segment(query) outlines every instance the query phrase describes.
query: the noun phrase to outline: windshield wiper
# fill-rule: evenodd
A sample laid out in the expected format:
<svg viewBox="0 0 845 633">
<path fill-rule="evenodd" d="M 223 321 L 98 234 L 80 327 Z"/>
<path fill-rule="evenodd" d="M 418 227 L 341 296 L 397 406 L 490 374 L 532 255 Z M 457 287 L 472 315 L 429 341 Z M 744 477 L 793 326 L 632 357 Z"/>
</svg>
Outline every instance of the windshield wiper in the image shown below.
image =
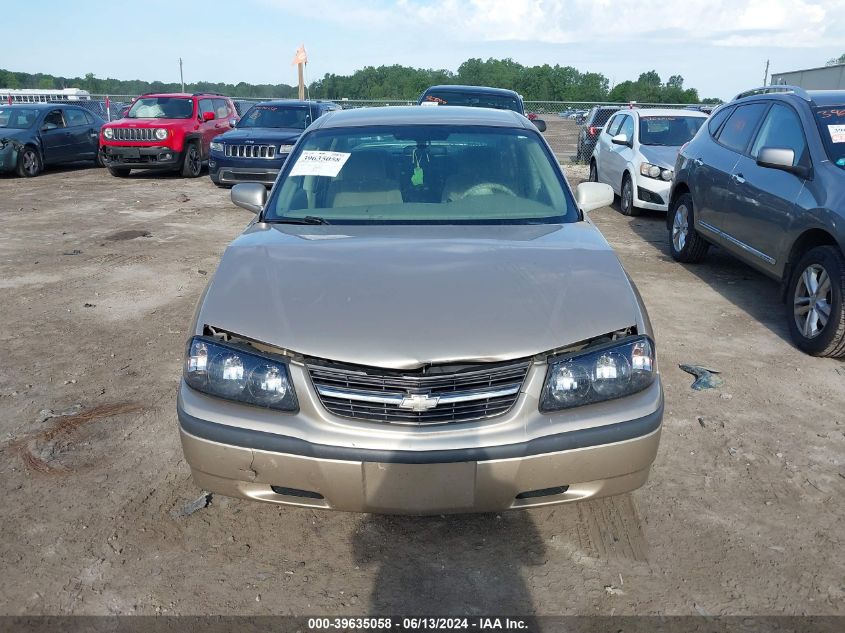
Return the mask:
<svg viewBox="0 0 845 633">
<path fill-rule="evenodd" d="M 283 217 L 267 221 L 270 223 L 290 224 L 305 225 L 328 225 L 331 223 L 322 217 L 308 215 L 302 218 Z"/>
</svg>

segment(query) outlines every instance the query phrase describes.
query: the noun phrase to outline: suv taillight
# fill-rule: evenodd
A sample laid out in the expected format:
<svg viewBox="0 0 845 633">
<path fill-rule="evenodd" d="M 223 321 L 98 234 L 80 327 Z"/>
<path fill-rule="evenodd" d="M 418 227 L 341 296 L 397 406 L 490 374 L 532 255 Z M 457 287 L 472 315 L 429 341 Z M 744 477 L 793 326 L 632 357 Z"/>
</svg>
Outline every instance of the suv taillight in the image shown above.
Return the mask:
<svg viewBox="0 0 845 633">
<path fill-rule="evenodd" d="M 589 134 L 590 136 L 594 136 L 597 134 L 598 130 L 598 128 L 594 126 L 590 126 L 589 129 Z"/>
</svg>

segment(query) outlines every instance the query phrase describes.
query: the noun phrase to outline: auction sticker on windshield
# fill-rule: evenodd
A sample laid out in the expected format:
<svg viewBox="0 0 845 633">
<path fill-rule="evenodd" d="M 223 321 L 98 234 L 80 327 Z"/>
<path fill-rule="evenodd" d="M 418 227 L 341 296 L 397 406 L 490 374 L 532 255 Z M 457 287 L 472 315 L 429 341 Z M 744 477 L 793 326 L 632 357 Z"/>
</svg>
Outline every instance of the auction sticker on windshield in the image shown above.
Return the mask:
<svg viewBox="0 0 845 633">
<path fill-rule="evenodd" d="M 828 129 L 833 143 L 845 143 L 845 123 L 840 125 L 828 125 Z"/>
<path fill-rule="evenodd" d="M 349 153 L 326 151 L 303 151 L 295 164 L 291 170 L 289 176 L 321 176 L 336 177 L 348 159 L 350 155 Z"/>
</svg>

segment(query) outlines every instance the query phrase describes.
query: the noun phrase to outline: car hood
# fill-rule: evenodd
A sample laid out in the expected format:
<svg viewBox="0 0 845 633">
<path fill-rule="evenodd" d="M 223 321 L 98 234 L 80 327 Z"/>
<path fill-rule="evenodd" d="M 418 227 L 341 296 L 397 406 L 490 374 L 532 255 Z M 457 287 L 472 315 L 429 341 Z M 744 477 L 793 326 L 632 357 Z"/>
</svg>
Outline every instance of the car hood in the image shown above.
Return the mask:
<svg viewBox="0 0 845 633">
<path fill-rule="evenodd" d="M 498 361 L 527 357 L 635 325 L 641 316 L 634 291 L 616 256 L 597 229 L 586 221 L 564 225 L 500 226 L 311 226 L 255 224 L 227 248 L 198 312 L 196 330 L 199 335 L 207 325 L 308 356 L 356 364 L 402 369 L 459 361 Z"/>
<path fill-rule="evenodd" d="M 304 131 L 290 128 L 244 128 L 242 129 L 234 129 L 219 136 L 216 140 L 219 142 L 235 143 L 250 140 L 257 142 L 268 142 L 294 144 L 299 138 Z"/>
<path fill-rule="evenodd" d="M 678 153 L 680 150 L 680 146 L 653 146 L 639 145 L 639 153 L 644 157 L 646 161 L 657 166 L 669 169 L 673 169 L 675 164 Z"/>
<path fill-rule="evenodd" d="M 27 140 L 33 136 L 33 131 L 30 129 L 4 128 L 0 128 L 0 144 L 2 144 L 6 141 L 13 141 L 11 140 L 22 141 Z"/>
</svg>

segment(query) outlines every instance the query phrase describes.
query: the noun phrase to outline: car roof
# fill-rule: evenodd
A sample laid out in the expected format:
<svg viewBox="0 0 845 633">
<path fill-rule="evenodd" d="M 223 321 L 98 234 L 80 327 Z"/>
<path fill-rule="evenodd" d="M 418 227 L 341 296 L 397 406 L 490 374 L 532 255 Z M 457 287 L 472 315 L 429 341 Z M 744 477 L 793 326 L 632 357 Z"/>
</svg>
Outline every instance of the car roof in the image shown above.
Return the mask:
<svg viewBox="0 0 845 633">
<path fill-rule="evenodd" d="M 0 107 L 14 107 L 42 109 L 49 109 L 59 107 L 71 107 L 75 105 L 61 102 L 34 102 L 30 103 L 22 102 L 15 102 L 10 105 L 5 103 L 0 103 Z"/>
<path fill-rule="evenodd" d="M 279 99 L 271 100 L 257 102 L 253 105 L 291 106 L 294 107 L 319 106 L 332 105 L 337 106 L 332 102 L 327 101 L 311 100 Z"/>
<path fill-rule="evenodd" d="M 515 97 L 519 97 L 519 94 L 513 90 L 493 87 L 450 84 L 431 86 L 424 91 L 424 94 L 435 90 L 443 92 L 457 92 L 479 94 L 496 94 L 502 96 Z"/>
<path fill-rule="evenodd" d="M 703 118 L 708 118 L 708 116 L 699 110 L 674 108 L 635 108 L 633 111 L 637 112 L 640 117 L 659 116 L 689 116 Z"/>
<path fill-rule="evenodd" d="M 810 90 L 808 93 L 814 103 L 818 106 L 822 106 L 841 105 L 845 104 L 845 90 Z"/>
<path fill-rule="evenodd" d="M 401 106 L 385 107 L 360 108 L 330 112 L 319 119 L 313 124 L 315 128 L 334 128 L 376 126 L 428 125 L 458 125 L 521 128 L 537 130 L 529 120 L 514 111 L 461 106 L 441 107 Z"/>
</svg>

